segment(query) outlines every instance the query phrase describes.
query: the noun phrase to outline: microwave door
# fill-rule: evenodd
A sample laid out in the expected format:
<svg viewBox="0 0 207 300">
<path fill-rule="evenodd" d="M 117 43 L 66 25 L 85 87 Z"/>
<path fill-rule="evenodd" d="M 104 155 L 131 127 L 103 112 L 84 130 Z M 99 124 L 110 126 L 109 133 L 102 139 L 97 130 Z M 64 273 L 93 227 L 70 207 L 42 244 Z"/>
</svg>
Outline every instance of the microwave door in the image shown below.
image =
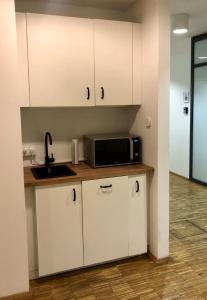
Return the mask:
<svg viewBox="0 0 207 300">
<path fill-rule="evenodd" d="M 131 143 L 129 138 L 119 139 L 115 138 L 117 139 L 97 140 L 95 142 L 95 164 L 97 167 L 100 166 L 108 166 L 126 164 L 130 163 L 131 159 Z"/>
</svg>

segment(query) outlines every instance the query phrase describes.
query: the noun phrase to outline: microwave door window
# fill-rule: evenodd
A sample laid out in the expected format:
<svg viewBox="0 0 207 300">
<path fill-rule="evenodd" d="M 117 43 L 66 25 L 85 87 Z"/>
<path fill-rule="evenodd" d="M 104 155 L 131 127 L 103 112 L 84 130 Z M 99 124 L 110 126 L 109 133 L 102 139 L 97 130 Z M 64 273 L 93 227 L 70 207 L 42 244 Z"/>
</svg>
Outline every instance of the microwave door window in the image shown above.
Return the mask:
<svg viewBox="0 0 207 300">
<path fill-rule="evenodd" d="M 99 140 L 95 141 L 95 165 L 97 166 L 112 165 L 129 163 L 130 161 L 130 143 L 129 139 L 112 139 L 108 140 Z"/>
</svg>

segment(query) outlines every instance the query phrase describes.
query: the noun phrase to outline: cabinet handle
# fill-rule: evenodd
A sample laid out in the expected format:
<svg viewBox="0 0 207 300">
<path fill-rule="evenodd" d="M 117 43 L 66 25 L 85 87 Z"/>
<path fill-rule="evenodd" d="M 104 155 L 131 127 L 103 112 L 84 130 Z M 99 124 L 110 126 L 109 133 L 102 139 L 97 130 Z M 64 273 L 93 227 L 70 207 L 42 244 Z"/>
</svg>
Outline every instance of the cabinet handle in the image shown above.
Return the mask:
<svg viewBox="0 0 207 300">
<path fill-rule="evenodd" d="M 100 185 L 102 186 L 99 187 L 103 189 L 112 188 L 112 184 L 104 186 Z"/>
<path fill-rule="evenodd" d="M 140 182 L 136 181 L 136 193 L 140 192 L 139 191 L 139 183 Z"/>
<path fill-rule="evenodd" d="M 105 95 L 105 92 L 103 87 L 101 87 L 101 99 L 104 99 Z"/>
<path fill-rule="evenodd" d="M 90 89 L 91 88 L 87 87 L 87 100 L 91 99 L 90 98 Z"/>
<path fill-rule="evenodd" d="M 76 191 L 74 187 L 73 189 L 73 200 L 75 203 L 76 199 Z"/>
</svg>

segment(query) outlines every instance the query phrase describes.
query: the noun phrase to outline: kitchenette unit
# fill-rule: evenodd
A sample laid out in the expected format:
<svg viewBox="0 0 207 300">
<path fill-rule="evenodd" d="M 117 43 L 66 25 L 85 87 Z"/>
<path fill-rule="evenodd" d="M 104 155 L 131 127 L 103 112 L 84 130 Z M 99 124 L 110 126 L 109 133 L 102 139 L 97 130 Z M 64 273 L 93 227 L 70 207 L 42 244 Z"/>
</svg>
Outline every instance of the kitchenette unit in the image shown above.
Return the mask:
<svg viewBox="0 0 207 300">
<path fill-rule="evenodd" d="M 25 178 L 29 258 L 30 278 L 47 275 L 147 253 L 147 188 L 148 174 L 154 170 L 142 164 L 141 149 L 141 138 L 128 135 L 118 137 L 115 125 L 108 132 L 103 131 L 108 139 L 102 139 L 98 136 L 92 136 L 84 139 L 84 128 L 78 136 L 82 142 L 83 161 L 76 165 L 68 163 L 63 165 L 55 164 L 55 158 L 48 155 L 48 142 L 52 146 L 52 137 L 48 131 L 45 136 L 45 154 L 41 153 L 45 160 L 45 165 L 41 168 L 34 158 L 36 154 L 35 146 L 29 154 L 33 166 L 26 166 L 25 171 Z M 54 110 L 56 106 L 63 110 L 75 107 L 91 107 L 92 112 L 95 107 L 105 106 L 122 109 L 122 113 L 129 119 L 124 111 L 141 105 L 141 45 L 140 24 L 120 21 L 89 19 L 29 13 L 16 13 L 19 62 L 20 96 L 23 109 L 22 116 L 36 107 Z M 68 135 L 70 135 L 70 120 L 68 120 Z M 81 121 L 77 118 L 77 128 Z M 68 152 L 70 152 L 70 145 L 68 140 Z M 105 114 L 100 109 L 99 114 Z M 29 123 L 26 127 L 33 127 Z M 92 132 L 97 133 L 93 127 Z M 62 161 L 60 156 L 57 161 Z M 71 159 L 69 154 L 67 161 Z"/>
<path fill-rule="evenodd" d="M 141 254 L 147 253 L 147 175 L 154 170 L 142 164 L 141 149 L 141 138 L 124 134 L 118 135 L 116 127 L 110 127 L 110 133 L 105 132 L 105 140 L 98 135 L 82 138 L 87 132 L 82 131 L 79 136 L 82 141 L 83 157 L 87 162 L 82 161 L 77 165 L 65 163 L 64 165 L 56 164 L 54 156 L 50 157 L 48 153 L 48 142 L 52 146 L 52 136 L 48 131 L 45 136 L 45 165 L 40 167 L 34 159 L 37 150 L 32 149 L 32 165 L 36 163 L 36 167 L 30 166 L 25 167 L 26 204 L 27 211 L 30 278 L 42 276 L 102 263 Z M 24 110 L 22 116 L 36 107 L 43 107 L 47 109 L 81 107 L 92 107 L 105 106 L 122 107 L 123 111 L 133 107 L 141 105 L 141 47 L 140 24 L 120 21 L 85 19 L 30 13 L 16 13 L 20 72 L 20 96 Z M 68 120 L 68 136 L 70 131 L 70 120 Z M 77 119 L 77 128 L 82 120 Z M 105 114 L 100 109 L 99 114 Z M 68 153 L 70 149 L 68 140 Z M 92 132 L 98 133 L 93 128 Z"/>
</svg>

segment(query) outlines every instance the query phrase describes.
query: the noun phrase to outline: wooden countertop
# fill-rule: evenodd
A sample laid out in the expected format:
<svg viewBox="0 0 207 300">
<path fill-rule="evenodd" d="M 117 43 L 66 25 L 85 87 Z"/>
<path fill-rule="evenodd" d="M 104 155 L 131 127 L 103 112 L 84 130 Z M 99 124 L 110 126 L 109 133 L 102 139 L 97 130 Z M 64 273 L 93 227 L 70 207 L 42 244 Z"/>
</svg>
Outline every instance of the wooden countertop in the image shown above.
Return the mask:
<svg viewBox="0 0 207 300">
<path fill-rule="evenodd" d="M 80 162 L 77 166 L 71 163 L 63 163 L 70 167 L 77 175 L 73 176 L 62 177 L 45 179 L 41 179 L 39 180 L 35 179 L 31 171 L 31 167 L 24 167 L 24 183 L 26 187 L 30 186 L 34 186 L 51 185 L 65 183 L 75 182 L 79 182 L 87 180 L 91 180 L 112 177 L 126 176 L 135 175 L 148 173 L 154 171 L 153 168 L 143 164 L 138 164 L 119 166 L 100 168 L 93 168 L 89 166 L 84 162 Z"/>
</svg>

